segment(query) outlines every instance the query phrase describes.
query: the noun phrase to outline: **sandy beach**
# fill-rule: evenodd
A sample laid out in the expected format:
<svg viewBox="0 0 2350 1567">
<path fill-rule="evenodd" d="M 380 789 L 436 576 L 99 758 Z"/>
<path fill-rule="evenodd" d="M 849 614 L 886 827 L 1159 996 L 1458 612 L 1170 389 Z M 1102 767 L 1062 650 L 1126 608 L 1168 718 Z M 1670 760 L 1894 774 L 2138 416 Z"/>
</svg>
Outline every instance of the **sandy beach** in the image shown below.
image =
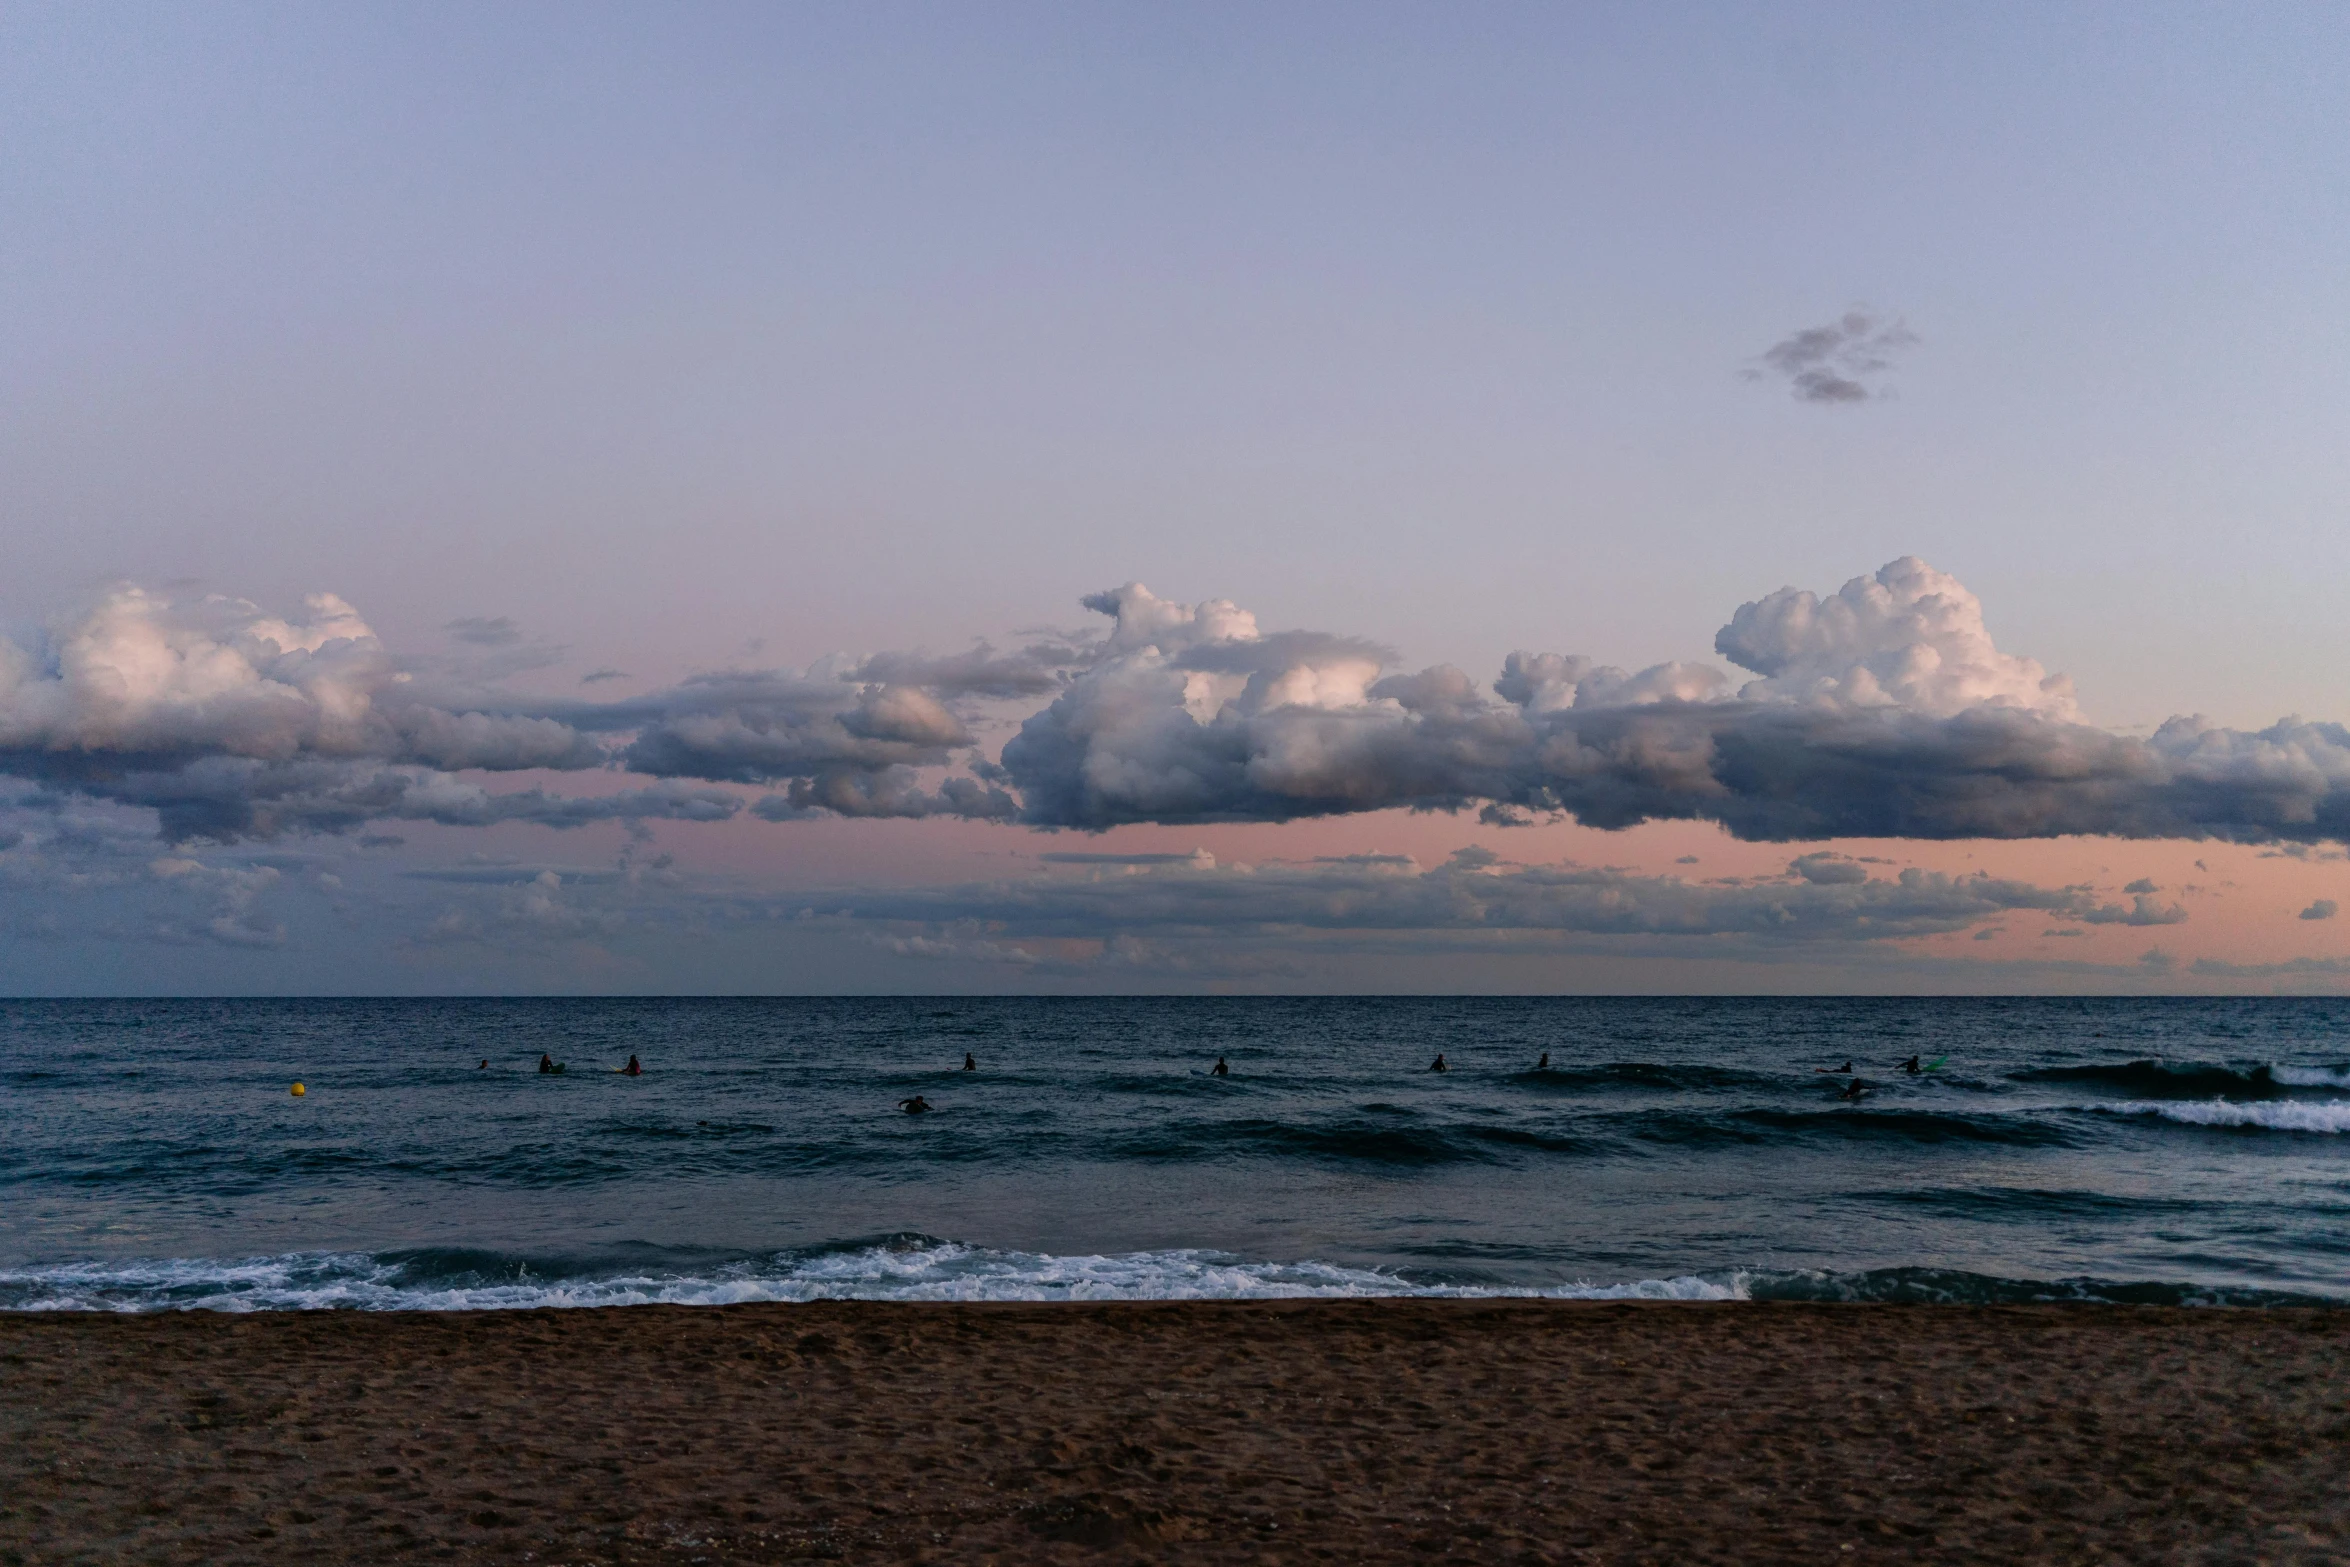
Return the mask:
<svg viewBox="0 0 2350 1567">
<path fill-rule="evenodd" d="M 2322 1562 L 2350 1557 L 2350 1313 L 2106 1308 L 1953 1308 L 1370 1301 L 1127 1305 L 772 1305 L 459 1314 L 19 1315 L 0 1317 L 0 1562 L 722 1562 L 805 1560 L 1359 1562 L 1429 1557 L 1528 1562 L 1877 1561 Z"/>
</svg>

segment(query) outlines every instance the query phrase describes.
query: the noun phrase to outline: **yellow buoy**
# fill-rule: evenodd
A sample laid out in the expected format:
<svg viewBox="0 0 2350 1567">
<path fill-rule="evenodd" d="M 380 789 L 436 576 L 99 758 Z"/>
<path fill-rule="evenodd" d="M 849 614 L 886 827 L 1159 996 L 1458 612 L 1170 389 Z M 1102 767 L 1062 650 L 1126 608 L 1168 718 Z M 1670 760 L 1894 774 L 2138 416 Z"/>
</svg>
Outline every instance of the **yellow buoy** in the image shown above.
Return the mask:
<svg viewBox="0 0 2350 1567">
<path fill-rule="evenodd" d="M 306 1091 L 304 1084 L 300 1082 L 295 1082 L 291 1088 L 291 1094 L 295 1097 L 301 1097 L 305 1095 Z"/>
</svg>

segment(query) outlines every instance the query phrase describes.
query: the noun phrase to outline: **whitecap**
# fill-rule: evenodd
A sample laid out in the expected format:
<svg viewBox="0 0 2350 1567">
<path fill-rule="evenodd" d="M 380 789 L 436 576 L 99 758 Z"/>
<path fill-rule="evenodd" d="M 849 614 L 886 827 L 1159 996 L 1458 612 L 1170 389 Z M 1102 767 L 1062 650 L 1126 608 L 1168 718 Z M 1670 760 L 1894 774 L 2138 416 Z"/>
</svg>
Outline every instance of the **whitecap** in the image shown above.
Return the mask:
<svg viewBox="0 0 2350 1567">
<path fill-rule="evenodd" d="M 2242 1103 L 2218 1099 L 2207 1101 L 2131 1101 L 2095 1105 L 2087 1107 L 2107 1114 L 2154 1117 L 2189 1125 L 2209 1127 L 2259 1127 L 2273 1130 L 2325 1134 L 2350 1133 L 2350 1101 L 2311 1103 L 2277 1100 Z"/>
<path fill-rule="evenodd" d="M 625 1272 L 538 1279 L 519 1266 L 511 1278 L 417 1281 L 398 1259 L 346 1253 L 303 1253 L 228 1261 L 184 1259 L 72 1263 L 0 1270 L 0 1308 L 23 1310 L 466 1310 L 588 1307 L 656 1303 L 702 1305 L 830 1300 L 1035 1302 L 1378 1298 L 1504 1298 L 1709 1301 L 1745 1298 L 1743 1279 L 1719 1282 L 1691 1275 L 1610 1283 L 1575 1282 L 1524 1288 L 1422 1283 L 1386 1271 L 1315 1262 L 1257 1262 L 1195 1249 L 1063 1257 L 941 1242 L 783 1254 L 676 1273 Z"/>
</svg>

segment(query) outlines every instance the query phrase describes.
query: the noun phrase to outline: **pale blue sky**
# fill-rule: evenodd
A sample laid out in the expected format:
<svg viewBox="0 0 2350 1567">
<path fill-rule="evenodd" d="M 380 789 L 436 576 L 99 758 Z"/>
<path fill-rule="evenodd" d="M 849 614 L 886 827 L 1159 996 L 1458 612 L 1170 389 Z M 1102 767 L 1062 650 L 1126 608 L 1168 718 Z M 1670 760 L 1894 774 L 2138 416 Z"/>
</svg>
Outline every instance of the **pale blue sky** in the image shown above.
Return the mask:
<svg viewBox="0 0 2350 1567">
<path fill-rule="evenodd" d="M 2000 645 L 2072 676 L 2094 721 L 2134 727 L 2192 710 L 2238 726 L 2350 713 L 2350 20 L 2338 5 L 1228 6 L 14 5 L 0 13 L 0 618 L 24 636 L 113 580 L 192 582 L 285 609 L 321 589 L 349 598 L 395 649 L 435 650 L 452 618 L 504 615 L 566 655 L 522 680 L 554 692 L 607 665 L 639 688 L 717 665 L 926 644 L 1084 620 L 1076 597 L 1135 577 L 1182 601 L 1229 595 L 1264 623 L 1361 634 L 1487 679 L 1512 647 L 1585 652 L 1628 665 L 1700 657 L 1736 605 L 1790 583 L 1822 591 L 1912 553 L 1981 595 Z M 1916 334 L 1869 403 L 1819 407 L 1742 373 L 1775 341 L 1862 305 Z"/>
</svg>

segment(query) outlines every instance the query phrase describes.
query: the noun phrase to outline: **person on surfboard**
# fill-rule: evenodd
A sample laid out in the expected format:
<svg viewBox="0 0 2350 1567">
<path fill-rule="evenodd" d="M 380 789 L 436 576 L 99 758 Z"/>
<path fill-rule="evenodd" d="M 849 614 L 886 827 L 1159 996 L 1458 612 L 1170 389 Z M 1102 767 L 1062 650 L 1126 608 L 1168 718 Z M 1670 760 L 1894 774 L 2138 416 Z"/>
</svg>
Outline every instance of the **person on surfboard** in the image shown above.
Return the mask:
<svg viewBox="0 0 2350 1567">
<path fill-rule="evenodd" d="M 1211 1070 L 1210 1075 L 1223 1076 L 1229 1076 L 1229 1069 L 1225 1058 L 1219 1056 Z"/>
<path fill-rule="evenodd" d="M 637 1056 L 633 1054 L 628 1058 L 626 1066 L 621 1070 L 622 1075 L 636 1076 L 641 1075 L 642 1069 Z"/>
<path fill-rule="evenodd" d="M 1447 1073 L 1449 1069 L 1445 1055 L 1440 1052 L 1435 1058 L 1428 1070 L 1435 1073 Z"/>
<path fill-rule="evenodd" d="M 897 1102 L 897 1107 L 907 1114 L 914 1115 L 928 1112 L 933 1108 L 922 1095 L 917 1095 Z"/>
<path fill-rule="evenodd" d="M 967 1071 L 977 1071 L 975 1056 L 967 1051 L 963 1065 L 962 1070 Z"/>
<path fill-rule="evenodd" d="M 1854 1077 L 1849 1086 L 1838 1095 L 1840 1099 L 1848 1101 L 1858 1101 L 1872 1091 L 1858 1077 Z"/>
</svg>

